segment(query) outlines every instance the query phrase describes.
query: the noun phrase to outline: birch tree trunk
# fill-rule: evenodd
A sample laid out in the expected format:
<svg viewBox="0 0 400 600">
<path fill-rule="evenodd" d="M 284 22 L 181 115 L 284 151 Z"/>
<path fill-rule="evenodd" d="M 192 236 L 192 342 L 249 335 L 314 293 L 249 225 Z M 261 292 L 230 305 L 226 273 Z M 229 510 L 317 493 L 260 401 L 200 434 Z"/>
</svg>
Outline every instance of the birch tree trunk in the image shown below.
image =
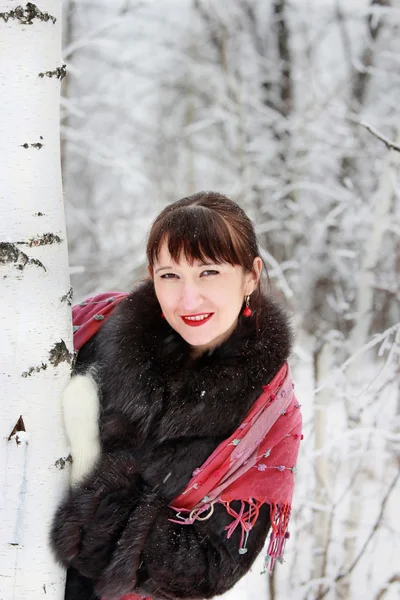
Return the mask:
<svg viewBox="0 0 400 600">
<path fill-rule="evenodd" d="M 355 353 L 368 342 L 374 307 L 374 286 L 378 262 L 382 248 L 383 238 L 388 229 L 392 215 L 392 208 L 393 198 L 396 192 L 395 174 L 400 162 L 400 154 L 391 149 L 387 154 L 383 162 L 383 171 L 380 178 L 377 189 L 373 197 L 371 228 L 364 249 L 359 282 L 356 295 L 356 318 L 349 336 L 349 346 L 350 354 Z M 363 359 L 354 360 L 349 370 L 350 375 L 356 375 Z"/>
<path fill-rule="evenodd" d="M 326 453 L 321 453 L 329 437 L 328 431 L 329 427 L 329 410 L 334 398 L 331 390 L 325 388 L 317 395 L 313 418 L 315 437 L 315 450 L 317 454 L 315 461 L 315 487 L 314 496 L 316 504 L 322 507 L 331 502 L 330 492 L 332 487 L 330 463 Z M 331 517 L 329 510 L 315 509 L 313 521 L 314 545 L 316 550 L 312 562 L 312 579 L 321 580 L 326 576 L 327 565 L 328 545 L 330 537 Z M 316 389 L 326 379 L 332 371 L 334 363 L 334 352 L 330 342 L 326 341 L 319 350 L 314 352 L 314 376 Z M 317 588 L 316 597 L 323 592 L 322 586 Z"/>
<path fill-rule="evenodd" d="M 366 240 L 356 296 L 356 318 L 349 336 L 349 355 L 355 354 L 368 342 L 372 317 L 374 310 L 374 285 L 379 258 L 382 251 L 382 243 L 390 222 L 393 199 L 396 192 L 394 174 L 399 163 L 400 154 L 391 149 L 387 154 L 383 164 L 383 171 L 373 198 L 373 215 L 370 233 Z M 365 480 L 365 475 L 361 470 L 357 479 L 357 489 L 352 488 L 349 505 L 347 523 L 347 534 L 344 546 L 344 567 L 352 565 L 356 555 L 357 532 L 360 526 L 361 515 L 358 491 L 362 486 Z M 356 387 L 362 388 L 364 373 L 362 367 L 364 358 L 361 354 L 350 366 L 347 373 L 348 380 Z M 348 430 L 360 426 L 359 417 L 349 401 L 347 405 L 348 419 Z M 341 598 L 351 597 L 351 582 L 349 577 L 340 581 L 337 588 Z M 350 477 L 354 477 L 358 462 L 355 458 L 348 461 Z M 382 459 L 381 472 L 385 471 L 385 459 Z"/>
<path fill-rule="evenodd" d="M 70 309 L 72 291 L 69 285 L 69 279 L 60 165 L 59 110 L 60 81 L 66 72 L 61 62 L 61 0 L 41 0 L 39 5 L 0 0 L 0 92 L 1 100 L 0 143 L 0 335 L 0 431 L 1 525 L 0 548 L 0 600 L 61 600 L 64 596 L 64 572 L 54 562 L 48 543 L 49 525 L 67 481 L 68 454 L 62 422 L 59 397 L 69 378 L 72 356 Z"/>
</svg>

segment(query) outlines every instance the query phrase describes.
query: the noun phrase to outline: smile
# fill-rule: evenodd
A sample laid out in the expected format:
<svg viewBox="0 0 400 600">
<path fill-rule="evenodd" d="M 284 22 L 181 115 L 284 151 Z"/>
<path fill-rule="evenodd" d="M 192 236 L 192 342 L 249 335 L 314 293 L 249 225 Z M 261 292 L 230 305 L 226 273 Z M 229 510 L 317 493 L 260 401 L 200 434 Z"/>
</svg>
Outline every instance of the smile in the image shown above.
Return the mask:
<svg viewBox="0 0 400 600">
<path fill-rule="evenodd" d="M 185 316 L 181 316 L 181 317 L 185 324 L 186 324 L 190 326 L 199 326 L 204 324 L 210 320 L 210 319 L 213 315 L 213 313 L 206 313 L 199 315 Z"/>
</svg>

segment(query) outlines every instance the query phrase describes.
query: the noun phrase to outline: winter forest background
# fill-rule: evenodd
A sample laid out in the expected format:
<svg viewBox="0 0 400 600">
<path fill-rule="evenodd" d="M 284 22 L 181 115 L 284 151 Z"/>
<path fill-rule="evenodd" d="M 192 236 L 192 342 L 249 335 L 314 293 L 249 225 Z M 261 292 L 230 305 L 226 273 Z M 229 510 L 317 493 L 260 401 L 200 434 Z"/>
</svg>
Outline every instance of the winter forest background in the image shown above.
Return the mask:
<svg viewBox="0 0 400 600">
<path fill-rule="evenodd" d="M 226 597 L 245 600 L 395 599 L 400 591 L 399 445 L 400 305 L 400 186 L 399 182 L 400 96 L 400 2 L 396 0 L 89 0 L 63 0 L 64 58 L 68 73 L 62 87 L 62 163 L 72 282 L 76 301 L 95 291 L 128 290 L 145 273 L 144 241 L 150 222 L 164 205 L 199 190 L 218 190 L 238 201 L 254 220 L 274 292 L 292 313 L 297 339 L 292 362 L 304 416 L 304 440 L 299 461 L 290 540 L 287 545 L 285 564 L 277 565 L 273 578 L 260 574 L 262 563 Z"/>
</svg>

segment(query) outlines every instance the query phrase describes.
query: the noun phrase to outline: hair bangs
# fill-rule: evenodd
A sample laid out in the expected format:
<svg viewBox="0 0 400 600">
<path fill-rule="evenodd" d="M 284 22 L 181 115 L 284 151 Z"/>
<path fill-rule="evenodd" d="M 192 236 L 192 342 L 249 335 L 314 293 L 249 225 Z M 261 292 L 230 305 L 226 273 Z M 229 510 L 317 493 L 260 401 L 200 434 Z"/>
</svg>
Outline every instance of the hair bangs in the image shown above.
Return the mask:
<svg viewBox="0 0 400 600">
<path fill-rule="evenodd" d="M 242 264 L 241 258 L 238 254 L 232 238 L 232 232 L 228 222 L 219 214 L 211 211 L 205 207 L 197 205 L 178 208 L 167 216 L 156 233 L 149 258 L 151 268 L 158 259 L 162 245 L 166 242 L 171 258 L 178 264 L 183 255 L 190 265 L 197 261 L 205 263 L 211 262 L 215 264 L 226 263 L 234 265 Z"/>
</svg>

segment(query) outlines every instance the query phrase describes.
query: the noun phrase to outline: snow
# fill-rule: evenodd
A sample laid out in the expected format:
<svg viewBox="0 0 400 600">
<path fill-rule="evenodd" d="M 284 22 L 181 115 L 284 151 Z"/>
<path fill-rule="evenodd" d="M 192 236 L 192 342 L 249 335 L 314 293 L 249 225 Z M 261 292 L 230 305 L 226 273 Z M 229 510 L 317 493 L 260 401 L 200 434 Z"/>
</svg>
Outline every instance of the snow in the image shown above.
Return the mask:
<svg viewBox="0 0 400 600">
<path fill-rule="evenodd" d="M 398 559 L 400 550 L 399 485 L 390 492 L 398 468 L 400 327 L 398 242 L 400 229 L 399 153 L 391 151 L 359 123 L 366 123 L 388 139 L 398 143 L 399 35 L 400 5 L 363 0 L 302 0 L 284 3 L 290 53 L 291 103 L 283 104 L 284 83 L 277 25 L 269 4 L 261 0 L 222 2 L 176 0 L 150 1 L 64 0 L 64 49 L 69 75 L 65 81 L 62 105 L 62 160 L 72 278 L 76 300 L 98 290 L 128 289 L 145 274 L 144 240 L 152 219 L 168 203 L 200 189 L 216 189 L 236 199 L 254 220 L 274 291 L 291 314 L 297 337 L 291 365 L 304 417 L 304 440 L 299 461 L 289 540 L 283 565 L 278 564 L 272 581 L 262 572 L 262 553 L 251 573 L 223 598 L 246 600 L 262 598 L 295 600 L 381 598 L 388 600 L 399 596 Z M 41 109 L 22 100 L 25 117 Z M 11 210 L 5 216 L 7 235 L 14 216 Z M 29 326 L 19 325 L 19 339 L 25 339 Z M 28 118 L 30 137 L 35 136 L 35 119 Z M 13 150 L 9 149 L 5 159 L 15 164 Z M 22 182 L 20 173 L 13 181 L 16 191 Z M 9 337 L 7 347 L 13 349 L 16 337 Z M 380 26 L 375 43 L 371 31 Z M 22 434 L 24 452 L 30 448 Z M 370 50 L 371 64 L 364 63 Z"/>
</svg>

